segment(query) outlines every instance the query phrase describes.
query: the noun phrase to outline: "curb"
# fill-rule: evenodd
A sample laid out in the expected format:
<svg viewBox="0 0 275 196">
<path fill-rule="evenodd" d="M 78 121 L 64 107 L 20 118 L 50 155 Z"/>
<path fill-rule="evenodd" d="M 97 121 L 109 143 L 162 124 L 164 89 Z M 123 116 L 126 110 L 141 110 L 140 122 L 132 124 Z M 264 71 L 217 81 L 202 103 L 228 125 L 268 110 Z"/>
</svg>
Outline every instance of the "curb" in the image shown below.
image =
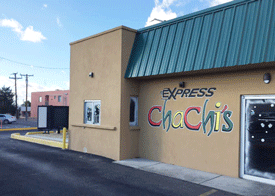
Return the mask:
<svg viewBox="0 0 275 196">
<path fill-rule="evenodd" d="M 24 135 L 40 134 L 43 134 L 45 132 L 43 131 L 39 131 L 37 132 L 28 132 Z M 56 132 L 57 134 L 57 131 L 49 131 L 49 133 L 55 133 Z M 61 130 L 60 133 L 61 135 L 63 132 L 63 130 Z"/>
<path fill-rule="evenodd" d="M 24 135 L 40 134 L 43 134 L 45 132 L 43 131 L 39 131 L 37 132 L 28 132 Z M 54 133 L 54 131 L 49 131 L 49 133 Z"/>
<path fill-rule="evenodd" d="M 53 147 L 61 148 L 63 147 L 63 143 L 61 142 L 49 140 L 36 138 L 27 137 L 23 135 L 20 135 L 20 133 L 13 133 L 12 135 L 11 133 L 11 138 L 14 139 L 25 141 L 29 142 L 34 143 L 45 145 Z M 66 143 L 66 149 L 68 149 L 68 143 Z"/>
<path fill-rule="evenodd" d="M 0 131 L 15 131 L 28 130 L 35 130 L 38 128 L 36 127 L 31 127 L 27 128 L 19 128 L 5 129 L 0 129 Z"/>
</svg>

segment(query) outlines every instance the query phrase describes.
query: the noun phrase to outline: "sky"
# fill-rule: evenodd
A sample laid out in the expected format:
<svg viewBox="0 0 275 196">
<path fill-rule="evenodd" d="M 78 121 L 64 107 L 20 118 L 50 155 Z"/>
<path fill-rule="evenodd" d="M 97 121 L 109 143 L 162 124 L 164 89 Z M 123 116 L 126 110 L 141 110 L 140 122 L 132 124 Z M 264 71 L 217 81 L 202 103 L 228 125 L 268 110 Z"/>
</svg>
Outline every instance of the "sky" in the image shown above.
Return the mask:
<svg viewBox="0 0 275 196">
<path fill-rule="evenodd" d="M 0 88 L 4 87 L 11 87 L 14 94 L 15 90 L 15 80 L 9 77 L 14 77 L 13 73 L 18 73 L 16 76 L 20 78 L 20 74 L 27 75 L 31 75 L 28 80 L 28 100 L 31 100 L 31 92 L 62 90 L 69 90 L 70 86 L 70 47 L 69 43 L 122 25 L 135 29 L 140 29 L 160 22 L 157 20 L 168 20 L 188 14 L 231 1 L 232 0 L 140 0 L 136 1 L 122 0 L 83 0 L 79 1 L 73 0 L 0 0 Z M 26 86 L 25 75 L 22 78 L 17 80 L 17 84 L 18 104 L 21 105 L 26 99 Z"/>
</svg>

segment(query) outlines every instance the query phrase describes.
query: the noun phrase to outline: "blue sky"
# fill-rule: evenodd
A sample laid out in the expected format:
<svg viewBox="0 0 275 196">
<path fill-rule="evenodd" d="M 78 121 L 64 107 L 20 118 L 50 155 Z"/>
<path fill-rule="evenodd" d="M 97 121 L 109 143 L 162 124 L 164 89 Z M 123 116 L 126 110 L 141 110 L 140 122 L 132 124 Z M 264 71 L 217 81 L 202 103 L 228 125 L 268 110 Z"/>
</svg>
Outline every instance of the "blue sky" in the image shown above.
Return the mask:
<svg viewBox="0 0 275 196">
<path fill-rule="evenodd" d="M 155 18 L 162 20 L 167 20 L 184 15 L 230 1 L 231 0 L 141 0 L 137 1 L 121 0 L 80 0 L 82 1 L 71 0 L 1 0 L 0 6 L 0 88 L 10 86 L 14 90 L 14 80 L 9 79 L 12 73 L 35 75 L 29 78 L 29 86 L 28 101 L 31 97 L 31 92 L 44 91 L 50 91 L 58 89 L 63 90 L 69 89 L 70 71 L 70 48 L 69 43 L 101 32 L 118 26 L 123 25 L 135 29 L 139 29 L 157 23 L 157 21 L 149 22 Z M 18 104 L 22 104 L 25 97 L 25 78 L 18 80 Z"/>
</svg>

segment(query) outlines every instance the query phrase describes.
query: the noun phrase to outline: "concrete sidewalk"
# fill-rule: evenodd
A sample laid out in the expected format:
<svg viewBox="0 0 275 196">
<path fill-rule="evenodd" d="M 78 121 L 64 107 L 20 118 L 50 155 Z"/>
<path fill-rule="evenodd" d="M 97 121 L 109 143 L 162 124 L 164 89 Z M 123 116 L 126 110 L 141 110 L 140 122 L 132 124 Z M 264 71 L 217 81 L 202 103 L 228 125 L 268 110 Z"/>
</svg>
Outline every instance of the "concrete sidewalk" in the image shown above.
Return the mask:
<svg viewBox="0 0 275 196">
<path fill-rule="evenodd" d="M 34 134 L 30 132 L 25 135 L 27 137 L 37 138 L 42 139 L 56 141 L 62 142 L 63 141 L 63 137 L 62 130 L 60 134 L 56 133 L 55 131 L 51 131 L 48 135 L 47 133 L 45 134 L 42 132 L 38 133 L 34 133 Z M 68 144 L 68 132 L 66 135 L 66 141 Z"/>
<path fill-rule="evenodd" d="M 114 161 L 113 163 L 131 167 L 142 170 L 163 175 L 182 180 L 202 185 L 229 192 L 240 195 L 275 195 L 275 186 L 258 182 L 225 176 L 215 174 L 201 171 L 182 167 L 153 161 L 147 159 L 139 158 L 126 160 L 118 161 Z"/>
</svg>

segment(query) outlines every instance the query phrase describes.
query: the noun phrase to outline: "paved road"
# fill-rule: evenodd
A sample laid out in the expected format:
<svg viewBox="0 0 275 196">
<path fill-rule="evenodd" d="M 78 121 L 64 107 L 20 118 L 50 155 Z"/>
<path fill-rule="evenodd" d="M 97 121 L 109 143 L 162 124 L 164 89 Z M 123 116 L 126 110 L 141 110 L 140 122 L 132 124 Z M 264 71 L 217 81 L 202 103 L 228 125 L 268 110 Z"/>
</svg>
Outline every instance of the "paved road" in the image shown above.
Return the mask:
<svg viewBox="0 0 275 196">
<path fill-rule="evenodd" d="M 4 129 L 19 128 L 35 127 L 37 127 L 37 119 L 30 119 L 32 118 L 28 119 L 27 121 L 24 119 L 17 119 L 17 121 L 16 122 L 12 122 L 12 124 L 3 124 L 2 127 Z"/>
<path fill-rule="evenodd" d="M 41 196 L 48 195 L 117 195 L 121 196 L 132 195 L 152 196 L 157 195 L 163 196 L 166 195 L 198 195 L 206 193 L 205 195 L 234 195 L 228 193 L 203 186 L 159 175 L 112 163 L 113 160 L 97 156 L 66 150 L 10 139 L 11 132 L 0 132 L 0 195 L 37 195 Z"/>
</svg>

